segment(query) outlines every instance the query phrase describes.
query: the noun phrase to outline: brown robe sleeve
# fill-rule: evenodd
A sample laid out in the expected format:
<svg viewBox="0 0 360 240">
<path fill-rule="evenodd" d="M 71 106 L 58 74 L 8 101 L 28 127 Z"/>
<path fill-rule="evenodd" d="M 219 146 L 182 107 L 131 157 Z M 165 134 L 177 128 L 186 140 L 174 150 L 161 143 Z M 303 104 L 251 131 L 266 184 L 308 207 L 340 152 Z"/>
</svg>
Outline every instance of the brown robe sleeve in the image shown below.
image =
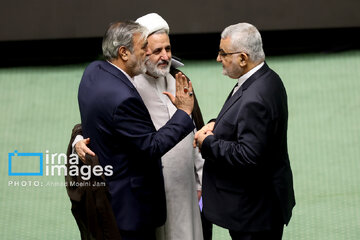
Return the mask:
<svg viewBox="0 0 360 240">
<path fill-rule="evenodd" d="M 79 176 L 74 176 L 66 175 L 65 178 L 67 192 L 72 205 L 71 210 L 80 231 L 81 239 L 86 240 L 94 239 L 99 240 L 103 240 L 107 239 L 112 240 L 121 240 L 120 234 L 115 219 L 110 202 L 110 197 L 104 176 L 97 176 L 91 175 L 90 180 L 84 180 L 81 175 L 79 170 Z M 96 165 L 100 165 L 97 156 L 93 157 L 89 155 L 86 155 L 85 164 L 79 159 L 78 164 L 72 165 L 67 161 L 67 173 L 76 167 L 80 168 L 85 165 L 90 165 L 91 169 Z M 67 151 L 68 160 L 71 158 L 72 150 L 72 143 L 77 135 L 82 134 L 81 124 L 76 124 L 73 129 Z"/>
</svg>

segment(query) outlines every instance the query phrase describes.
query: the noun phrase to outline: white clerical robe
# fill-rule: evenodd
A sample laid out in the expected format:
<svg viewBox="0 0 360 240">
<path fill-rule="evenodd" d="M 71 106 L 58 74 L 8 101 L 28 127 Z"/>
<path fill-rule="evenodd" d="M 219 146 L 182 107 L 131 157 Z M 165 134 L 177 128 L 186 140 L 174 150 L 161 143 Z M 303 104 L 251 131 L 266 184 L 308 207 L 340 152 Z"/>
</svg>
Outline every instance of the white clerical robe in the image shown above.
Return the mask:
<svg viewBox="0 0 360 240">
<path fill-rule="evenodd" d="M 192 143 L 195 133 L 191 133 L 186 137 L 162 157 L 163 171 L 165 187 L 167 210 L 167 219 L 165 225 L 157 229 L 157 240 L 203 240 L 200 214 L 197 196 L 197 190 L 201 190 L 202 168 L 204 161 L 197 149 L 192 148 Z M 162 94 L 163 90 L 175 95 L 175 80 L 173 76 L 169 74 L 167 76 L 156 79 L 144 74 L 134 77 L 135 85 L 150 113 L 151 118 L 157 130 L 163 126 L 172 116 L 175 113 L 176 109 L 166 95 Z"/>
</svg>

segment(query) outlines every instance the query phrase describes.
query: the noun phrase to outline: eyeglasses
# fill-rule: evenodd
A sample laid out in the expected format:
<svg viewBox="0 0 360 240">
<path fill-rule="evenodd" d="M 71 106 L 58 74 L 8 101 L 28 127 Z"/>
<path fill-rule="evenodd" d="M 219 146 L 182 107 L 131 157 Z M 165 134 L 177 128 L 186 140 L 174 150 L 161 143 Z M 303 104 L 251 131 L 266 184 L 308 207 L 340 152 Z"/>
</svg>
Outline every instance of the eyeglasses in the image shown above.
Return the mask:
<svg viewBox="0 0 360 240">
<path fill-rule="evenodd" d="M 225 53 L 227 52 L 224 52 L 221 48 L 218 52 L 218 56 L 219 55 L 222 57 L 227 57 L 225 56 L 239 53 L 244 53 L 243 51 L 233 52 Z M 245 53 L 245 54 L 250 55 L 246 53 Z"/>
</svg>

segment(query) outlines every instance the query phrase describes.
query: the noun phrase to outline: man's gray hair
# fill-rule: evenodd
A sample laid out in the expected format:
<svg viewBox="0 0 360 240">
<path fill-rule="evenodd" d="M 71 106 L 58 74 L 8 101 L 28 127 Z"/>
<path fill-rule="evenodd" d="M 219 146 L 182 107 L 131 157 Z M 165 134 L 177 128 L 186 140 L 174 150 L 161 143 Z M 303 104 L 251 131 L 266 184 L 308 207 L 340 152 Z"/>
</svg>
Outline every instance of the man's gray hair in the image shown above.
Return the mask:
<svg viewBox="0 0 360 240">
<path fill-rule="evenodd" d="M 132 53 L 134 49 L 133 36 L 134 34 L 139 33 L 141 34 L 141 38 L 146 38 L 148 32 L 146 28 L 132 21 L 126 21 L 124 22 L 115 22 L 110 24 L 104 35 L 102 43 L 102 49 L 104 57 L 108 60 L 115 59 L 118 57 L 118 49 L 122 46 L 126 47 Z"/>
<path fill-rule="evenodd" d="M 243 51 L 249 55 L 250 60 L 257 63 L 265 60 L 265 54 L 263 50 L 262 39 L 260 33 L 256 27 L 248 23 L 238 23 L 238 24 L 227 26 L 229 27 L 225 28 L 220 37 L 223 39 L 230 37 L 233 50 L 231 51 Z"/>
</svg>

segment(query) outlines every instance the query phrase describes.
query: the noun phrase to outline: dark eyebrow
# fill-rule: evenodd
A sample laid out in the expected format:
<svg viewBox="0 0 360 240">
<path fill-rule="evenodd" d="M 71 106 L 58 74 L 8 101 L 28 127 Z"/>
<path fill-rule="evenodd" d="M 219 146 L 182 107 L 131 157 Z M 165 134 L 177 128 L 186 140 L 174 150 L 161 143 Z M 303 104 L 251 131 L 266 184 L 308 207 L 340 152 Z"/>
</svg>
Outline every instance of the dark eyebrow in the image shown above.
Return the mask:
<svg viewBox="0 0 360 240">
<path fill-rule="evenodd" d="M 157 48 L 153 50 L 153 53 L 157 52 L 161 52 L 162 48 Z"/>
</svg>

